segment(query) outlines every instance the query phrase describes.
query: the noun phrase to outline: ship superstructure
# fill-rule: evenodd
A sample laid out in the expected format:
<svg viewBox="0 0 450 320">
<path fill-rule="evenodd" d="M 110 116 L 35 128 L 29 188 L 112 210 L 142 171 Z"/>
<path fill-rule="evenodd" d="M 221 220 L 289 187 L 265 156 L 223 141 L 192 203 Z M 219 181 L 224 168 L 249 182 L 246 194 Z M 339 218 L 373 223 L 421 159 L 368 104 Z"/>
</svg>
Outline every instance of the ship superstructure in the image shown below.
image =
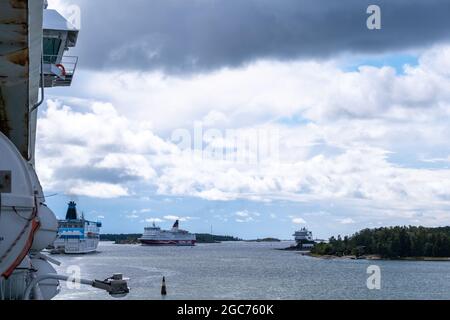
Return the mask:
<svg viewBox="0 0 450 320">
<path fill-rule="evenodd" d="M 192 234 L 185 230 L 179 229 L 179 219 L 174 224 L 171 230 L 163 230 L 155 225 L 155 223 L 150 227 L 145 228 L 143 236 L 138 240 L 144 245 L 149 245 L 158 246 L 162 245 L 175 246 L 195 246 L 196 242 L 196 235 Z"/>
<path fill-rule="evenodd" d="M 47 0 L 0 0 L 0 300 L 52 299 L 59 293 L 59 281 L 68 281 L 70 276 L 57 274 L 53 265 L 60 263 L 41 253 L 45 248 L 52 244 L 57 236 L 58 222 L 55 215 L 46 205 L 45 197 L 35 170 L 35 149 L 37 118 L 38 109 L 45 101 L 45 88 L 59 86 L 67 86 L 71 84 L 76 66 L 77 58 L 67 59 L 65 52 L 77 44 L 78 30 L 56 11 L 47 9 Z M 79 283 L 88 285 L 108 291 L 112 296 L 125 296 L 129 291 L 126 280 L 118 274 L 103 281 L 79 279 Z"/>
<path fill-rule="evenodd" d="M 314 246 L 315 242 L 313 238 L 312 232 L 307 229 L 308 228 L 303 227 L 303 228 L 295 232 L 293 235 L 295 239 L 297 246 L 303 249 L 310 249 Z"/>
<path fill-rule="evenodd" d="M 65 80 L 68 73 L 63 71 L 64 52 L 76 45 L 78 30 L 54 10 L 47 10 L 46 1 L 40 0 L 0 0 L 0 225 L 0 299 L 26 299 L 32 297 L 38 299 L 50 299 L 58 293 L 58 281 L 48 280 L 43 282 L 40 289 L 34 287 L 27 291 L 27 286 L 35 279 L 48 274 L 57 274 L 49 260 L 40 252 L 56 239 L 58 223 L 54 214 L 45 204 L 45 197 L 34 167 L 35 163 L 35 150 L 37 115 L 38 109 L 45 100 L 44 88 L 56 86 L 52 83 L 58 79 Z M 46 44 L 53 41 L 58 51 L 52 51 Z M 48 55 L 54 56 L 53 60 L 46 59 Z"/>
<path fill-rule="evenodd" d="M 80 218 L 77 211 L 75 202 L 69 202 L 65 220 L 58 220 L 58 236 L 54 243 L 50 248 L 52 253 L 79 254 L 90 253 L 96 251 L 100 240 L 100 233 L 101 223 L 87 220 L 84 217 L 83 213 Z"/>
</svg>

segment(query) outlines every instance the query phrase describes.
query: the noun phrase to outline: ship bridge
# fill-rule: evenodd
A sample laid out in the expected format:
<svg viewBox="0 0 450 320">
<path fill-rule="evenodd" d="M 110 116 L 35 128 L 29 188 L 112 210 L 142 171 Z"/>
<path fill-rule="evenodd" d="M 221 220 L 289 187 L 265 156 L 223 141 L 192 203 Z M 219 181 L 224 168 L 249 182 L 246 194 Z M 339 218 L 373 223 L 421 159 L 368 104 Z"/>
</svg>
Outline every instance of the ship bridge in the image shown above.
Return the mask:
<svg viewBox="0 0 450 320">
<path fill-rule="evenodd" d="M 63 54 L 71 47 L 76 45 L 78 30 L 57 12 L 53 10 L 46 9 L 46 1 L 40 0 L 0 0 L 0 131 L 11 140 L 24 158 L 33 162 L 36 131 L 37 107 L 43 102 L 44 96 L 43 87 L 67 86 L 71 84 L 77 63 L 77 57 L 67 57 Z"/>
</svg>

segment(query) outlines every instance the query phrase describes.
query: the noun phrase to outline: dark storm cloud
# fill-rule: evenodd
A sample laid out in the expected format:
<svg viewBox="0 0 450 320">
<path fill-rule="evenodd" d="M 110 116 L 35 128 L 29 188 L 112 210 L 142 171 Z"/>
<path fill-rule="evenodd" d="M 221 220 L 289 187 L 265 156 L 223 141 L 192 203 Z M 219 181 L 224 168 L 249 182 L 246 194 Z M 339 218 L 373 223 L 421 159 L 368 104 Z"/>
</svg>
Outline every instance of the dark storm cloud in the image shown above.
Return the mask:
<svg viewBox="0 0 450 320">
<path fill-rule="evenodd" d="M 438 42 L 448 41 L 450 34 L 450 0 L 329 0 L 174 0 L 73 0 L 81 6 L 82 24 L 78 51 L 83 67 L 93 68 L 146 70 L 157 69 L 173 72 L 203 71 L 226 66 L 235 67 L 262 58 L 276 59 L 321 58 L 344 52 L 376 53 L 428 46 Z M 366 28 L 366 9 L 371 4 L 378 4 L 382 10 L 382 30 L 371 31 Z"/>
</svg>

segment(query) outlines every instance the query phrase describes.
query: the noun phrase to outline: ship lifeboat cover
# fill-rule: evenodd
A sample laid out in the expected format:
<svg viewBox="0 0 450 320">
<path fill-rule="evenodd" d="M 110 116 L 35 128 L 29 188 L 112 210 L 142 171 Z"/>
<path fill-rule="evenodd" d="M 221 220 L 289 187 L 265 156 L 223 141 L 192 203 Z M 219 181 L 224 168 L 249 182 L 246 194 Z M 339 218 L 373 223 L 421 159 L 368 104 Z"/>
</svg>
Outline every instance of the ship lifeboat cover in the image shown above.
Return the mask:
<svg viewBox="0 0 450 320">
<path fill-rule="evenodd" d="M 30 246 L 33 227 L 32 219 L 35 205 L 33 186 L 29 172 L 28 166 L 13 144 L 0 132 L 0 277 L 7 277 L 10 273 L 12 267 L 19 264 L 26 254 L 25 249 Z"/>
</svg>

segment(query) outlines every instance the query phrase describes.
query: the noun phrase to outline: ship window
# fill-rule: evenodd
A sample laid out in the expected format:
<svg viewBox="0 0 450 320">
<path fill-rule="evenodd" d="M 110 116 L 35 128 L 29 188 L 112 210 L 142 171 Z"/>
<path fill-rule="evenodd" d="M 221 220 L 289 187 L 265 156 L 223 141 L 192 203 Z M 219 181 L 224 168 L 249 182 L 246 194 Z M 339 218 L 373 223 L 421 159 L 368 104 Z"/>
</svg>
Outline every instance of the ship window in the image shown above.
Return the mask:
<svg viewBox="0 0 450 320">
<path fill-rule="evenodd" d="M 62 40 L 58 38 L 44 38 L 43 41 L 43 45 L 44 63 L 52 64 L 56 63 Z"/>
</svg>

